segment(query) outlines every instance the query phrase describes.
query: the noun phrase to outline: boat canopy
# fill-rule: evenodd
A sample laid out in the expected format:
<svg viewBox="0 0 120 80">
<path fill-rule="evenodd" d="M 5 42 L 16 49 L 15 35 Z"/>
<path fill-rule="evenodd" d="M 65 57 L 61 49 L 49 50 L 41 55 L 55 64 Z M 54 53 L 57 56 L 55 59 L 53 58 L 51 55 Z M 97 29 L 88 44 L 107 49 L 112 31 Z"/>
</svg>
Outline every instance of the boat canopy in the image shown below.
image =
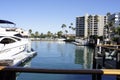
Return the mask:
<svg viewBox="0 0 120 80">
<path fill-rule="evenodd" d="M 0 20 L 0 24 L 4 23 L 3 24 L 5 23 L 8 24 L 14 24 L 15 26 L 15 23 L 5 20 Z"/>
</svg>

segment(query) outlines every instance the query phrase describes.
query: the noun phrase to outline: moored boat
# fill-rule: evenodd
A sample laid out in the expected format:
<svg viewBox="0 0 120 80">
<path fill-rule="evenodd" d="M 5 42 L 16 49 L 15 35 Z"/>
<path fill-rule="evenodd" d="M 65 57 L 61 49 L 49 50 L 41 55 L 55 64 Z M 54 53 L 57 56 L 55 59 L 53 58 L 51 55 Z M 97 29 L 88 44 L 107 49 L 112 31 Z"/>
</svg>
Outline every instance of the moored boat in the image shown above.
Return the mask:
<svg viewBox="0 0 120 80">
<path fill-rule="evenodd" d="M 36 52 L 32 50 L 31 45 L 31 40 L 30 42 L 29 38 L 26 38 L 29 36 L 28 32 L 20 28 L 12 27 L 0 27 L 0 65 L 10 66 L 14 66 L 15 65 L 21 61 L 25 60 L 27 57 L 32 57 L 30 56 L 36 53 Z M 8 24 L 12 24 L 16 25 L 12 22 L 4 20 L 0 20 L 0 24 L 4 24 L 3 23 Z"/>
</svg>

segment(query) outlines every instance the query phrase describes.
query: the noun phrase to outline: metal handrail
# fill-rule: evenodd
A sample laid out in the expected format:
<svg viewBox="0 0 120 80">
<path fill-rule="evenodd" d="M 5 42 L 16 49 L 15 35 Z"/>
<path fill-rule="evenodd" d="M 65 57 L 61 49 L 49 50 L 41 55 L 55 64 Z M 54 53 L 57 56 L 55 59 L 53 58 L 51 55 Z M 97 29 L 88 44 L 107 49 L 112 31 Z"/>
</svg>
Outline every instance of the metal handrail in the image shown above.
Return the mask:
<svg viewBox="0 0 120 80">
<path fill-rule="evenodd" d="M 102 75 L 108 75 L 117 76 L 116 79 L 119 80 L 120 80 L 119 78 L 120 74 L 120 69 L 86 69 L 74 70 L 60 69 L 47 69 L 35 68 L 31 68 L 17 67 L 7 67 L 1 66 L 0 69 L 0 80 L 16 80 L 16 75 L 17 77 L 16 73 L 18 72 L 29 73 L 37 73 L 52 74 L 80 74 L 84 75 L 82 74 L 87 75 L 91 75 L 92 80 L 102 80 Z"/>
<path fill-rule="evenodd" d="M 31 68 L 17 67 L 9 67 L 1 66 L 0 69 L 0 73 L 2 71 L 17 72 L 33 73 L 40 73 L 55 74 L 94 74 L 109 75 L 120 75 L 120 69 L 83 69 L 76 70 L 72 69 L 74 70 L 69 69 L 71 70 L 67 69 L 47 69 L 35 68 Z"/>
</svg>

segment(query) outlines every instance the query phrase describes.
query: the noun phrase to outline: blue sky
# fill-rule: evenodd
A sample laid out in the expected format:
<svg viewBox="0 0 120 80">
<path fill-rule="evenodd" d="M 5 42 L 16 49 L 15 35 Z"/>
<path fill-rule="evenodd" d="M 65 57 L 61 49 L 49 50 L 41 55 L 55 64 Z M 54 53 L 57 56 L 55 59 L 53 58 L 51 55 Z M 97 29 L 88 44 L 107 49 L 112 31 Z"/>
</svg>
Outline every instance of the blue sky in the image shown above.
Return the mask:
<svg viewBox="0 0 120 80">
<path fill-rule="evenodd" d="M 54 33 L 60 30 L 62 30 L 61 27 L 62 24 L 66 24 L 68 26 L 71 24 L 69 23 L 73 23 L 75 27 L 75 18 L 78 16 L 84 16 L 86 13 L 91 14 L 97 14 L 104 15 L 108 12 L 114 13 L 116 12 L 120 12 L 120 0 L 0 0 L 0 19 L 12 21 L 16 23 L 17 24 L 16 27 L 18 27 L 22 28 L 26 30 L 32 29 L 34 33 L 36 31 L 38 31 L 40 33 L 47 33 L 47 31 L 50 31 Z"/>
</svg>

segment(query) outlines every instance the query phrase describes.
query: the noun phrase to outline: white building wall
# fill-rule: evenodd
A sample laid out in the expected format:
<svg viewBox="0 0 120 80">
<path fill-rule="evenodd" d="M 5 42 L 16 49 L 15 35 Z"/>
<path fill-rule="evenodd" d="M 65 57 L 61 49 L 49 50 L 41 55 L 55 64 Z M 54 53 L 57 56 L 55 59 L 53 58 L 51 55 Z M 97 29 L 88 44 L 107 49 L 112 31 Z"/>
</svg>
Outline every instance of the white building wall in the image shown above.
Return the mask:
<svg viewBox="0 0 120 80">
<path fill-rule="evenodd" d="M 88 14 L 86 14 L 85 17 L 85 23 L 84 28 L 85 26 L 84 31 L 84 38 L 87 38 L 88 36 L 88 20 L 87 22 L 88 18 Z"/>
<path fill-rule="evenodd" d="M 104 16 L 99 16 L 98 29 L 98 36 L 103 36 L 104 26 L 105 26 L 104 23 Z"/>
<path fill-rule="evenodd" d="M 86 38 L 89 36 L 87 35 L 93 35 L 103 36 L 103 32 L 105 24 L 104 21 L 104 16 L 98 15 L 96 16 L 98 16 L 98 20 L 96 28 L 95 27 L 96 23 L 95 25 L 96 21 L 95 23 L 95 15 L 92 15 L 92 19 L 91 19 L 90 23 L 89 27 L 90 25 L 90 30 L 88 28 L 88 23 L 89 25 L 88 21 L 88 17 L 91 15 L 86 14 L 84 17 L 84 25 L 81 26 L 77 26 L 76 24 L 76 26 L 78 30 L 77 30 L 76 29 L 77 33 L 81 33 L 77 31 L 79 31 L 80 30 L 84 31 L 83 36 L 81 37 Z M 83 20 L 82 22 L 78 21 L 79 23 L 83 23 Z M 84 27 L 84 29 L 82 29 L 79 27 Z M 78 17 L 82 19 L 83 15 L 82 17 Z M 88 31 L 90 31 L 90 33 L 88 34 Z M 97 33 L 95 31 L 96 29 Z"/>
</svg>

